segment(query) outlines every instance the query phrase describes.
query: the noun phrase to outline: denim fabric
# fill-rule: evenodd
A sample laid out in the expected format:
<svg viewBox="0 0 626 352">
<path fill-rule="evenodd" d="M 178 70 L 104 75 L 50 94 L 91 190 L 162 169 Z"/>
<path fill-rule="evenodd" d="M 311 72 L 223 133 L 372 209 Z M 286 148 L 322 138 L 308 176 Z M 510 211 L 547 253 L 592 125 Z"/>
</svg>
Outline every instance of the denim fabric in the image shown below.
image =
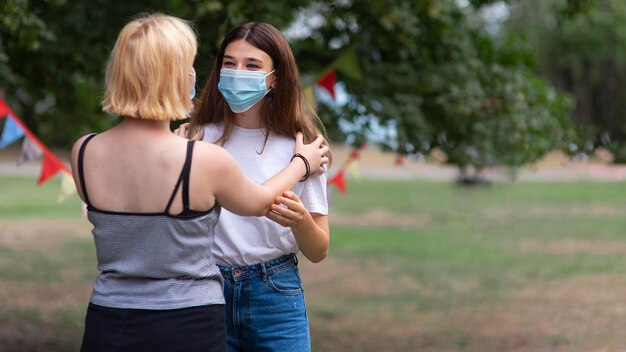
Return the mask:
<svg viewBox="0 0 626 352">
<path fill-rule="evenodd" d="M 302 285 L 299 275 L 296 256 L 292 254 L 271 261 L 250 266 L 227 267 L 219 266 L 225 281 L 224 289 L 228 347 L 229 351 L 289 351 L 293 352 L 310 351 L 310 341 L 308 321 Z"/>
</svg>

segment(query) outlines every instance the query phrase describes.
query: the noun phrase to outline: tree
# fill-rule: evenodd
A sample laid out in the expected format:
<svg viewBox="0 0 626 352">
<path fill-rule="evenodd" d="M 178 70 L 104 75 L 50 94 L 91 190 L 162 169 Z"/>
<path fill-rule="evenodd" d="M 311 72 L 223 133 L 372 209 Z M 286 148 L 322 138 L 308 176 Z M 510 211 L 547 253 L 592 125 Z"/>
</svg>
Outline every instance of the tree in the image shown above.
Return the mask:
<svg viewBox="0 0 626 352">
<path fill-rule="evenodd" d="M 626 3 L 618 0 L 600 0 L 589 3 L 585 11 L 572 16 L 561 10 L 565 6 L 563 1 L 529 1 L 512 7 L 511 16 L 506 28 L 511 32 L 524 32 L 536 49 L 541 73 L 550 79 L 553 84 L 573 94 L 577 99 L 576 107 L 572 115 L 573 120 L 577 123 L 578 138 L 571 151 L 577 153 L 584 152 L 588 153 L 598 146 L 606 146 L 612 151 L 616 162 L 626 162 L 626 70 L 626 57 L 623 46 L 626 41 Z"/>
<path fill-rule="evenodd" d="M 292 0 L 280 2 L 266 1 L 220 0 L 216 1 L 172 0 L 168 1 L 142 0 L 121 3 L 104 0 L 80 1 L 52 0 L 0 0 L 0 92 L 19 116 L 46 142 L 55 145 L 67 145 L 86 132 L 102 130 L 117 122 L 117 118 L 108 116 L 101 112 L 100 103 L 105 65 L 118 33 L 129 20 L 143 12 L 162 12 L 190 20 L 197 26 L 200 42 L 196 65 L 200 79 L 204 78 L 212 67 L 221 39 L 227 31 L 240 23 L 254 19 L 273 23 L 280 27 L 285 27 L 305 2 Z"/>
<path fill-rule="evenodd" d="M 387 146 L 401 153 L 427 153 L 435 147 L 442 149 L 448 156 L 447 162 L 460 167 L 462 171 L 469 167 L 482 168 L 489 165 L 502 164 L 516 167 L 535 160 L 565 143 L 572 134 L 568 116 L 571 106 L 571 98 L 553 88 L 533 72 L 534 64 L 532 51 L 514 36 L 499 36 L 486 33 L 482 21 L 476 21 L 476 8 L 461 8 L 456 1 L 415 1 L 398 0 L 384 2 L 366 1 L 317 3 L 325 24 L 318 29 L 319 34 L 298 44 L 298 57 L 305 62 L 305 69 L 314 71 L 327 64 L 347 47 L 356 47 L 365 79 L 361 81 L 342 76 L 352 100 L 339 110 L 335 109 L 336 118 L 356 122 L 363 116 L 379 119 L 382 125 L 390 123 L 397 128 L 397 145 L 390 141 Z M 473 1 L 479 7 L 492 1 Z M 332 113 L 333 109 L 324 109 L 324 113 Z"/>
<path fill-rule="evenodd" d="M 355 50 L 364 79 L 339 74 L 352 99 L 343 107 L 321 106 L 320 113 L 333 137 L 342 138 L 339 121 L 364 121 L 365 129 L 372 120 L 396 130 L 396 139 L 386 141 L 385 146 L 401 153 L 427 153 L 434 148 L 441 148 L 448 156 L 448 163 L 459 166 L 463 170 L 471 166 L 479 168 L 494 164 L 517 166 L 536 159 L 565 141 L 569 133 L 568 118 L 569 99 L 533 73 L 533 54 L 524 43 L 511 36 L 489 34 L 477 13 L 481 7 L 496 2 L 492 0 L 472 0 L 472 6 L 461 6 L 457 0 L 319 1 L 287 0 L 282 1 L 204 0 L 136 1 L 119 4 L 104 0 L 95 0 L 90 2 L 57 0 L 1 0 L 3 8 L 14 9 L 0 14 L 0 76 L 4 93 L 11 105 L 44 140 L 59 145 L 67 144 L 88 130 L 100 130 L 116 121 L 100 113 L 99 99 L 105 62 L 118 32 L 125 23 L 139 12 L 156 10 L 192 20 L 198 26 L 200 49 L 196 65 L 200 80 L 206 78 L 213 64 L 220 40 L 227 31 L 240 23 L 253 20 L 269 22 L 284 30 L 296 21 L 307 23 L 306 17 L 321 19 L 320 23 L 313 26 L 310 36 L 291 40 L 305 77 L 311 77 L 333 62 L 345 50 Z M 357 141 L 367 135 L 356 133 Z M 568 0 L 569 5 L 585 0 Z"/>
</svg>

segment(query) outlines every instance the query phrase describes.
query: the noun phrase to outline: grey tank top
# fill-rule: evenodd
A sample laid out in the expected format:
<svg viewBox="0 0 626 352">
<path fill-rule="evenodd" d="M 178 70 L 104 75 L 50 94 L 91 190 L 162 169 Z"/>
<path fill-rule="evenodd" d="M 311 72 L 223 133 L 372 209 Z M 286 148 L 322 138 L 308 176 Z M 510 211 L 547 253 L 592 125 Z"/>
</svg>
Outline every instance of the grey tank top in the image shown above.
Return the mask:
<svg viewBox="0 0 626 352">
<path fill-rule="evenodd" d="M 189 179 L 194 141 L 188 141 L 185 163 L 165 210 L 161 213 L 134 213 L 109 211 L 95 208 L 90 203 L 84 178 L 83 167 L 84 152 L 87 144 L 96 134 L 88 137 L 80 147 L 78 159 L 78 172 L 87 208 L 89 221 L 93 224 L 92 232 L 95 242 L 99 273 L 95 280 L 90 301 L 95 304 L 109 307 L 158 310 L 173 309 L 212 304 L 224 304 L 223 291 L 223 280 L 211 254 L 211 247 L 214 241 L 214 229 L 217 223 L 221 207 L 217 203 L 210 210 L 202 212 L 194 211 L 189 208 Z M 182 184 L 183 211 L 176 215 L 169 214 L 169 210 L 178 189 Z"/>
</svg>

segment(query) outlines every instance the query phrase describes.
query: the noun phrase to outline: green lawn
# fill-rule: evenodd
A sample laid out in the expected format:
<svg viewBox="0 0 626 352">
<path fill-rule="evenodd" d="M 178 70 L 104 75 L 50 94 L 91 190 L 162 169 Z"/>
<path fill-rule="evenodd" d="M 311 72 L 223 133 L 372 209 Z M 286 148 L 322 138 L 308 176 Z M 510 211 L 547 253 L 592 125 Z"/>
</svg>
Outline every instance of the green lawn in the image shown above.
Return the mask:
<svg viewBox="0 0 626 352">
<path fill-rule="evenodd" d="M 314 351 L 582 351 L 599 350 L 614 351 L 626 349 L 624 302 L 626 295 L 626 202 L 626 184 L 617 182 L 597 183 L 501 183 L 479 188 L 464 188 L 447 183 L 427 182 L 348 180 L 349 195 L 342 196 L 334 192 L 331 201 L 331 255 L 320 264 L 301 263 L 311 322 Z M 60 351 L 77 348 L 90 286 L 95 270 L 94 248 L 77 196 L 61 204 L 56 203 L 58 179 L 38 188 L 33 178 L 0 177 L 0 324 L 11 328 L 0 331 L 0 346 L 17 351 L 39 350 Z M 374 211 L 385 214 L 381 223 L 362 225 L 358 221 Z M 394 221 L 401 216 L 423 220 L 417 225 L 399 225 Z M 45 235 L 27 237 L 28 230 L 47 231 Z M 333 223 L 333 214 L 353 220 Z M 23 241 L 16 233 L 25 232 Z"/>
<path fill-rule="evenodd" d="M 31 177 L 16 177 L 0 176 L 0 219 L 11 219 L 72 218 L 78 218 L 81 214 L 81 203 L 79 198 L 75 195 L 69 198 L 63 203 L 58 203 L 57 200 L 60 189 L 60 179 L 58 176 L 46 182 L 42 185 L 37 185 L 37 178 Z"/>
</svg>

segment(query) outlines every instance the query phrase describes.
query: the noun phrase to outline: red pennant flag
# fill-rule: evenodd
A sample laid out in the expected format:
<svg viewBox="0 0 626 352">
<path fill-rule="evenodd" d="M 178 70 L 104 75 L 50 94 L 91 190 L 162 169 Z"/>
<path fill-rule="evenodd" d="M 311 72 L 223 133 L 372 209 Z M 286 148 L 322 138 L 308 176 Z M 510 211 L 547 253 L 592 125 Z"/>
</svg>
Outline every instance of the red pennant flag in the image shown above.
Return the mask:
<svg viewBox="0 0 626 352">
<path fill-rule="evenodd" d="M 395 160 L 394 162 L 394 166 L 403 166 L 405 162 L 405 156 L 400 154 L 399 154 Z"/>
<path fill-rule="evenodd" d="M 330 71 L 317 81 L 317 84 L 329 92 L 333 99 L 335 99 L 335 91 L 334 87 L 336 82 L 336 73 L 334 69 L 330 70 Z"/>
<path fill-rule="evenodd" d="M 340 170 L 332 179 L 330 179 L 328 183 L 336 186 L 341 193 L 345 195 L 346 193 L 347 195 L 347 190 L 345 180 L 345 175 L 344 170 Z"/>
<path fill-rule="evenodd" d="M 59 171 L 66 169 L 66 166 L 58 159 L 50 153 L 45 153 L 42 165 L 41 173 L 37 184 L 40 185 L 47 181 L 51 177 L 53 176 Z"/>
<path fill-rule="evenodd" d="M 9 112 L 9 108 L 8 107 L 2 99 L 0 99 L 0 118 L 4 118 Z"/>
<path fill-rule="evenodd" d="M 361 151 L 360 149 L 356 149 L 352 151 L 349 157 L 348 161 L 351 161 L 355 159 L 359 158 Z"/>
<path fill-rule="evenodd" d="M 360 156 L 361 152 L 365 146 L 365 143 L 362 143 L 358 148 L 353 150 L 351 153 L 347 162 L 348 163 L 354 160 L 354 159 L 358 159 Z"/>
</svg>

